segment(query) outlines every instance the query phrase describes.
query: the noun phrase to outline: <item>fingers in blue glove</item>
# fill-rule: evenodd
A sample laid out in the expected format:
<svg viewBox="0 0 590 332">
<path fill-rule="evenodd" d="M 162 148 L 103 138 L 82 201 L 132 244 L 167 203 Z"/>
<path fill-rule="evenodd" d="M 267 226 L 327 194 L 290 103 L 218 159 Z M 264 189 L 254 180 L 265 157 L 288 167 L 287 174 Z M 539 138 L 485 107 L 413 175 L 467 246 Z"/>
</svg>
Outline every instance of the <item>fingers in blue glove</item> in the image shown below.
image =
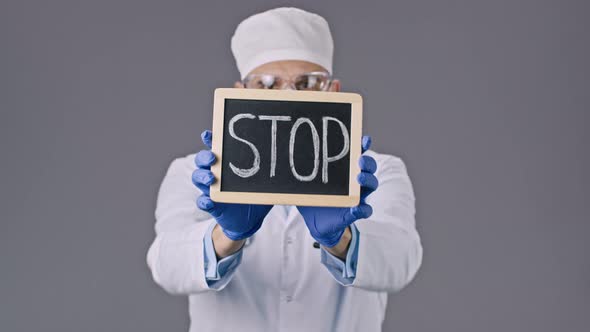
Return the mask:
<svg viewBox="0 0 590 332">
<path fill-rule="evenodd" d="M 377 169 L 377 164 L 374 158 L 364 155 L 359 158 L 359 163 L 358 163 L 361 170 L 362 171 L 370 173 L 375 173 Z"/>
<path fill-rule="evenodd" d="M 219 216 L 219 212 L 216 208 L 216 204 L 211 199 L 208 195 L 200 195 L 197 200 L 197 204 L 198 208 L 211 214 L 215 218 Z"/>
<path fill-rule="evenodd" d="M 372 141 L 371 137 L 366 135 L 364 135 L 361 140 L 362 153 L 363 153 L 369 149 L 371 145 Z"/>
<path fill-rule="evenodd" d="M 377 179 L 374 174 L 366 172 L 362 172 L 357 176 L 357 180 L 360 185 L 365 188 L 375 190 L 377 189 L 379 184 Z"/>
<path fill-rule="evenodd" d="M 349 225 L 357 220 L 362 219 L 369 218 L 372 214 L 373 210 L 371 206 L 368 204 L 362 203 L 357 206 L 350 208 L 347 212 L 344 217 L 344 222 L 348 225 Z"/>
<path fill-rule="evenodd" d="M 357 176 L 357 180 L 361 186 L 361 193 L 360 191 L 361 199 L 361 203 L 364 203 L 365 199 L 369 195 L 377 189 L 379 184 L 377 178 L 371 173 L 366 172 L 362 172 Z"/>
<path fill-rule="evenodd" d="M 192 180 L 195 185 L 201 185 L 210 186 L 215 180 L 213 173 L 209 170 L 203 169 L 199 169 L 198 167 L 192 174 Z"/>
<path fill-rule="evenodd" d="M 204 194 L 210 196 L 210 186 L 208 186 L 200 184 L 195 184 L 198 189 Z M 362 193 L 361 196 L 362 198 Z"/>
<path fill-rule="evenodd" d="M 209 170 L 201 169 L 196 169 L 192 175 L 192 181 L 195 186 L 204 194 L 209 195 L 210 193 L 210 186 L 215 180 L 214 176 Z"/>
<path fill-rule="evenodd" d="M 202 169 L 210 169 L 210 166 L 214 164 L 216 160 L 216 158 L 214 154 L 209 150 L 201 150 L 196 154 L 195 158 L 195 162 L 196 166 Z"/>
<path fill-rule="evenodd" d="M 205 145 L 209 148 L 213 147 L 212 146 L 212 133 L 210 130 L 206 130 L 202 132 L 201 137 L 202 140 Z"/>
<path fill-rule="evenodd" d="M 211 200 L 209 196 L 205 195 L 202 195 L 198 197 L 197 201 L 197 205 L 201 210 L 208 211 L 214 208 L 215 207 L 215 203 Z"/>
</svg>

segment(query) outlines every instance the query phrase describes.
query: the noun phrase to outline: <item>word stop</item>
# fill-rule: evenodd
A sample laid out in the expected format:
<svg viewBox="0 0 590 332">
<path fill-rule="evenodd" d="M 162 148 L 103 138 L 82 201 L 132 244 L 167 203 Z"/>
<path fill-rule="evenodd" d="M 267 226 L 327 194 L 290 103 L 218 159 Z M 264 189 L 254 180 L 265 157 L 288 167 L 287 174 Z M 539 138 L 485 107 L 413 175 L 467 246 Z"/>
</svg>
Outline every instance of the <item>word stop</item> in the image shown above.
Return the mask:
<svg viewBox="0 0 590 332">
<path fill-rule="evenodd" d="M 289 147 L 289 161 L 291 172 L 296 179 L 303 182 L 309 182 L 316 178 L 319 168 L 320 161 L 319 150 L 320 138 L 317 130 L 312 121 L 308 118 L 303 117 L 297 119 L 290 130 Z M 349 134 L 347 128 L 341 121 L 334 117 L 324 116 L 322 119 L 322 183 L 328 183 L 328 167 L 329 163 L 339 160 L 346 156 L 350 150 Z M 297 172 L 294 162 L 294 154 L 296 133 L 300 126 L 304 124 L 310 126 L 314 152 L 314 164 L 312 172 L 307 175 L 302 175 Z M 233 116 L 229 122 L 229 133 L 231 137 L 249 146 L 253 153 L 254 158 L 252 167 L 246 169 L 237 167 L 230 162 L 229 165 L 234 174 L 243 178 L 247 178 L 256 174 L 260 169 L 260 153 L 256 146 L 251 142 L 243 138 L 237 136 L 234 130 L 235 123 L 243 119 L 256 119 L 255 115 L 248 113 L 243 113 Z M 277 151 L 276 142 L 278 121 L 291 121 L 291 116 L 281 116 L 259 115 L 258 119 L 264 121 L 271 121 L 271 146 L 270 177 L 274 177 L 276 168 L 277 158 Z M 337 155 L 331 156 L 328 155 L 328 123 L 331 121 L 338 123 L 340 128 L 340 133 L 343 137 L 344 144 L 342 149 Z"/>
</svg>

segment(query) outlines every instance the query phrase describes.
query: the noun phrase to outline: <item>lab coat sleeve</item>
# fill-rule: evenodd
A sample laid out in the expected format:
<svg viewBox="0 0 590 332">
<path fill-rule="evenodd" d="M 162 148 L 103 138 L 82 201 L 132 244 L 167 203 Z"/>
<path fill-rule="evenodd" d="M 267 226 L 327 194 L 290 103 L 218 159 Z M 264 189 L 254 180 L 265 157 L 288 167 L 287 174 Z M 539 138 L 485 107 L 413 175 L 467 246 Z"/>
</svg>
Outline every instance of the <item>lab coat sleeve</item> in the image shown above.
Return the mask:
<svg viewBox="0 0 590 332">
<path fill-rule="evenodd" d="M 359 231 L 358 254 L 355 279 L 350 286 L 373 291 L 397 292 L 411 282 L 421 265 L 423 251 L 420 238 L 415 226 L 415 197 L 411 181 L 408 175 L 405 163 L 398 157 L 387 155 L 379 155 L 376 175 L 379 181 L 379 188 L 367 197 L 367 203 L 373 207 L 373 214 L 367 219 L 358 220 L 355 224 Z"/>
<path fill-rule="evenodd" d="M 217 290 L 223 289 L 230 281 L 237 267 L 241 263 L 242 255 L 242 249 L 231 255 L 223 258 L 218 261 L 215 252 L 212 239 L 212 233 L 215 223 L 212 223 L 205 234 L 204 241 L 204 256 L 205 274 L 207 283 L 210 288 Z"/>
<path fill-rule="evenodd" d="M 172 162 L 162 182 L 158 195 L 155 213 L 156 222 L 155 227 L 156 236 L 148 251 L 147 262 L 155 282 L 168 292 L 172 294 L 188 294 L 201 292 L 209 290 L 218 290 L 224 287 L 210 287 L 206 279 L 205 272 L 204 242 L 205 235 L 215 221 L 209 214 L 197 208 L 196 199 L 202 193 L 192 184 L 191 175 L 195 168 L 193 160 L 195 155 L 177 159 Z M 221 286 L 225 286 L 229 280 L 225 280 Z"/>
<path fill-rule="evenodd" d="M 359 232 L 354 223 L 350 225 L 351 234 L 352 234 L 351 240 L 346 257 L 344 262 L 340 259 L 330 253 L 322 247 L 321 250 L 321 261 L 322 263 L 339 283 L 345 286 L 351 285 L 355 278 L 358 255 Z"/>
</svg>

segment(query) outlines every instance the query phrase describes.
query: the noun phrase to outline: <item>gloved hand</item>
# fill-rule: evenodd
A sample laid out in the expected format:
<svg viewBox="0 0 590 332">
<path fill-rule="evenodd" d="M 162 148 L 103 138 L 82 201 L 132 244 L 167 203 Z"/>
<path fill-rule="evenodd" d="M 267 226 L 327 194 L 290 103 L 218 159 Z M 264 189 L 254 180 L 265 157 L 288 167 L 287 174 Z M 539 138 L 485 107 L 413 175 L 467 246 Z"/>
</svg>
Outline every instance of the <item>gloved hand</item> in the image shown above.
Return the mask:
<svg viewBox="0 0 590 332">
<path fill-rule="evenodd" d="M 261 226 L 264 219 L 272 207 L 272 205 L 233 204 L 227 203 L 213 202 L 210 197 L 210 185 L 216 180 L 213 174 L 210 170 L 210 166 L 214 164 L 216 160 L 215 155 L 209 150 L 201 150 L 196 154 L 195 161 L 197 168 L 192 175 L 192 181 L 203 193 L 197 200 L 197 205 L 200 209 L 205 211 L 215 218 L 217 222 L 221 227 L 224 234 L 229 238 L 235 241 L 247 238 L 253 235 Z M 211 131 L 207 130 L 201 134 L 202 142 L 209 148 L 211 148 L 212 140 L 212 135 Z"/>
<path fill-rule="evenodd" d="M 362 172 L 357 176 L 357 180 L 361 187 L 361 196 L 359 205 L 351 208 L 319 207 L 297 206 L 298 210 L 303 217 L 308 228 L 313 238 L 322 245 L 326 247 L 334 247 L 340 240 L 346 228 L 358 219 L 368 218 L 372 213 L 372 207 L 365 202 L 366 197 L 378 188 L 378 181 L 374 174 L 377 168 L 376 162 L 373 157 L 362 155 L 359 159 L 359 165 Z M 363 136 L 362 141 L 362 151 L 364 152 L 369 149 L 372 139 L 368 136 Z"/>
</svg>

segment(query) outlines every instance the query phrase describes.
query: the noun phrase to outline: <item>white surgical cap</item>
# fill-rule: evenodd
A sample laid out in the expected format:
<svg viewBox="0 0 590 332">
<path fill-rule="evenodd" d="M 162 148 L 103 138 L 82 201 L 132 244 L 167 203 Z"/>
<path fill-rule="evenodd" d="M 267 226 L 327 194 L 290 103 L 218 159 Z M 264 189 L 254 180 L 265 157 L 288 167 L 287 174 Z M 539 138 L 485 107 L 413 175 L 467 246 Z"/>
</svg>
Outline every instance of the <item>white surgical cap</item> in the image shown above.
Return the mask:
<svg viewBox="0 0 590 332">
<path fill-rule="evenodd" d="M 276 8 L 249 17 L 238 25 L 231 40 L 231 48 L 242 79 L 255 68 L 266 63 L 283 60 L 301 60 L 311 62 L 321 66 L 332 73 L 333 40 L 327 21 L 319 15 L 296 8 Z"/>
</svg>

